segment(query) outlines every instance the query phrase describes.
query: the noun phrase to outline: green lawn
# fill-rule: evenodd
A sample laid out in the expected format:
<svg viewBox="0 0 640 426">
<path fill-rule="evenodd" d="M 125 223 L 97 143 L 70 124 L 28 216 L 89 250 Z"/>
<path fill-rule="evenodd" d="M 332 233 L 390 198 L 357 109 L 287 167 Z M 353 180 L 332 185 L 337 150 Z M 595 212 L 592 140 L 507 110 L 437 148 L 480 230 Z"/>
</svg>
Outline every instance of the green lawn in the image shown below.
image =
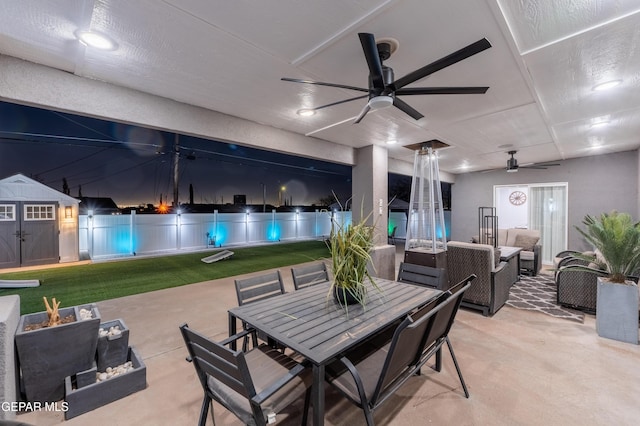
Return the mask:
<svg viewBox="0 0 640 426">
<path fill-rule="evenodd" d="M 230 259 L 210 264 L 203 263 L 200 259 L 218 251 L 203 252 L 148 258 L 131 259 L 109 262 L 0 274 L 0 279 L 40 279 L 40 287 L 16 289 L 0 289 L 0 296 L 18 294 L 21 299 L 21 314 L 44 311 L 43 296 L 54 297 L 61 303 L 61 307 L 67 307 L 205 281 L 306 262 L 328 257 L 328 249 L 323 241 L 306 241 L 302 242 L 277 244 L 233 249 L 234 256 Z"/>
</svg>

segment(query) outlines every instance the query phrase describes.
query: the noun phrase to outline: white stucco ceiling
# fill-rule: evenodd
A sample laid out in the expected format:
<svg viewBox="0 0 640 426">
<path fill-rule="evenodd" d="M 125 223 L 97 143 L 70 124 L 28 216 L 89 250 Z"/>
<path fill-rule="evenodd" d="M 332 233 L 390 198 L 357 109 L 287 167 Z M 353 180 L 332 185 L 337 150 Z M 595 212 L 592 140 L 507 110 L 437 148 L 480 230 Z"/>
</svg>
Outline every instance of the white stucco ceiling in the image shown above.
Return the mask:
<svg viewBox="0 0 640 426">
<path fill-rule="evenodd" d="M 0 54 L 16 57 L 81 76 L 140 91 L 350 147 L 378 144 L 387 146 L 390 160 L 412 161 L 412 152 L 402 146 L 437 138 L 452 146 L 440 154 L 440 169 L 453 173 L 504 167 L 508 150 L 517 150 L 519 163 L 543 162 L 639 148 L 640 141 L 640 4 L 635 0 L 579 0 L 458 0 L 440 1 L 408 0 L 241 1 L 179 0 L 55 0 L 7 0 L 0 3 Z M 490 86 L 484 95 L 434 95 L 406 96 L 402 98 L 426 117 L 417 121 L 393 107 L 368 114 L 360 124 L 351 124 L 367 101 L 363 99 L 327 108 L 306 119 L 295 114 L 298 109 L 319 106 L 362 94 L 346 89 L 282 82 L 280 77 L 303 78 L 367 88 L 368 70 L 357 32 L 372 32 L 376 37 L 397 39 L 400 48 L 384 63 L 394 69 L 397 78 L 485 37 L 493 47 L 407 86 Z M 116 50 L 101 51 L 80 44 L 73 33 L 81 29 L 99 30 L 119 43 Z M 619 86 L 604 93 L 591 90 L 596 84 L 614 79 L 623 80 Z M 591 129 L 591 123 L 605 118 L 610 121 L 608 128 Z M 397 145 L 385 145 L 390 138 L 398 141 Z"/>
</svg>

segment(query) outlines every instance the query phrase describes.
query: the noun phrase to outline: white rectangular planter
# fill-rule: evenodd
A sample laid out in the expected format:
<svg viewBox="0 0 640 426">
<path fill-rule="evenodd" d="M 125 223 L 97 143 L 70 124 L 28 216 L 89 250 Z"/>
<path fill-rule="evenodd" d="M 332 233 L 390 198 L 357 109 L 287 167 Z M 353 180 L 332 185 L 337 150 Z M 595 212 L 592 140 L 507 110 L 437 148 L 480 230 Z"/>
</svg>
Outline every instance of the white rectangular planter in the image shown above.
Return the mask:
<svg viewBox="0 0 640 426">
<path fill-rule="evenodd" d="M 596 325 L 596 329 L 599 336 L 624 342 L 638 344 L 639 338 L 639 299 L 638 286 L 635 284 L 622 284 L 612 283 L 601 278 L 597 279 Z"/>
</svg>

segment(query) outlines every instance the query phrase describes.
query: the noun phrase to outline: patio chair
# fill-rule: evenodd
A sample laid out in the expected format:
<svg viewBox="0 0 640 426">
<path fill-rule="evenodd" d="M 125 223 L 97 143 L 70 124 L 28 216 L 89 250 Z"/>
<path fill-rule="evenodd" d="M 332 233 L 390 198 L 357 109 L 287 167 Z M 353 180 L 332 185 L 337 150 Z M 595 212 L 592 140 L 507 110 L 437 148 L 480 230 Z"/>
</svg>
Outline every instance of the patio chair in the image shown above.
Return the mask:
<svg viewBox="0 0 640 426">
<path fill-rule="evenodd" d="M 442 290 L 446 290 L 448 287 L 448 278 L 446 269 L 442 268 L 436 268 L 420 265 L 402 262 L 400 264 L 397 281 L 425 286 Z"/>
<path fill-rule="evenodd" d="M 298 267 L 292 267 L 291 270 L 294 286 L 296 290 L 318 284 L 329 282 L 329 276 L 325 262 L 319 262 L 310 265 Z"/>
<path fill-rule="evenodd" d="M 397 226 L 394 226 L 391 232 L 388 236 L 388 244 L 392 244 L 395 245 L 396 241 L 395 236 L 397 228 Z"/>
<path fill-rule="evenodd" d="M 276 271 L 256 276 L 242 279 L 234 279 L 238 303 L 240 306 L 272 297 L 285 293 L 282 279 L 280 271 Z M 268 340 L 267 337 L 261 334 L 259 335 L 254 331 L 250 334 L 252 335 L 254 348 L 257 344 L 257 336 L 264 340 Z M 243 342 L 243 351 L 247 350 L 249 336 L 247 335 Z M 243 329 L 247 331 L 247 324 L 243 323 Z M 272 345 L 276 344 L 271 342 Z"/>
<path fill-rule="evenodd" d="M 433 355 L 437 356 L 435 369 L 439 371 L 441 364 L 439 360 L 441 348 L 446 343 L 451 355 L 465 395 L 468 399 L 469 394 L 451 344 L 448 334 L 460 305 L 464 293 L 470 286 L 475 276 L 471 275 L 448 291 L 439 303 L 429 304 L 410 315 L 397 327 L 391 341 L 363 359 L 353 362 L 348 354 L 326 368 L 326 380 L 350 401 L 363 410 L 368 426 L 374 425 L 373 412 L 398 390 L 409 378 L 420 373 L 420 369 Z"/>
<path fill-rule="evenodd" d="M 230 337 L 219 343 L 210 340 L 183 323 L 180 328 L 189 354 L 188 361 L 193 363 L 196 373 L 204 391 L 204 395 L 198 425 L 204 426 L 210 408 L 214 426 L 215 422 L 212 400 L 214 400 L 231 412 L 245 424 L 262 425 L 275 421 L 275 415 L 296 401 L 305 393 L 304 411 L 301 424 L 306 424 L 310 398 L 310 386 L 312 382 L 311 370 L 287 356 L 265 345 L 261 345 L 247 352 L 234 351 L 224 346 L 245 336 L 246 331 Z"/>
<path fill-rule="evenodd" d="M 583 258 L 573 257 L 572 254 L 590 255 L 590 253 L 583 253 L 575 252 L 569 254 L 561 259 L 555 272 L 555 280 L 557 291 L 557 303 L 562 306 L 594 314 L 596 309 L 597 297 L 597 285 L 598 269 L 596 265 Z M 585 269 L 581 270 L 575 267 L 592 269 L 593 273 Z M 604 271 L 599 274 L 604 276 Z"/>
</svg>

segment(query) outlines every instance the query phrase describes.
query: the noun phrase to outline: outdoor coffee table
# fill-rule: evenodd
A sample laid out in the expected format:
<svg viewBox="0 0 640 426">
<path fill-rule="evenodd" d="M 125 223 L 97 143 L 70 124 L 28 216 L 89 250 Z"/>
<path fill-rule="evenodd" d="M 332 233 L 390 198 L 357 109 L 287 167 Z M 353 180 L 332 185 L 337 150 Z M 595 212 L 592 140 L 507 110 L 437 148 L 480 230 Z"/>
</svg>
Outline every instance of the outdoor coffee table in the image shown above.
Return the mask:
<svg viewBox="0 0 640 426">
<path fill-rule="evenodd" d="M 342 354 L 380 332 L 418 307 L 423 306 L 442 294 L 440 290 L 376 278 L 375 281 L 382 291 L 378 293 L 369 283 L 368 298 L 365 309 L 359 305 L 349 305 L 347 311 L 328 296 L 329 284 L 320 284 L 253 303 L 229 309 L 229 335 L 235 334 L 237 319 L 244 321 L 254 328 L 263 332 L 271 338 L 303 356 L 312 363 L 313 373 L 312 402 L 313 406 L 313 425 L 324 425 L 324 384 L 325 366 Z"/>
</svg>

